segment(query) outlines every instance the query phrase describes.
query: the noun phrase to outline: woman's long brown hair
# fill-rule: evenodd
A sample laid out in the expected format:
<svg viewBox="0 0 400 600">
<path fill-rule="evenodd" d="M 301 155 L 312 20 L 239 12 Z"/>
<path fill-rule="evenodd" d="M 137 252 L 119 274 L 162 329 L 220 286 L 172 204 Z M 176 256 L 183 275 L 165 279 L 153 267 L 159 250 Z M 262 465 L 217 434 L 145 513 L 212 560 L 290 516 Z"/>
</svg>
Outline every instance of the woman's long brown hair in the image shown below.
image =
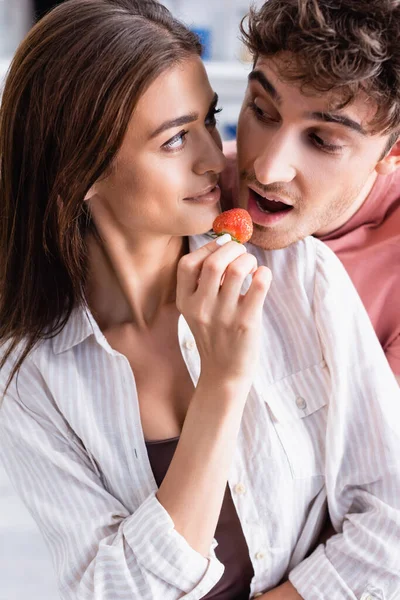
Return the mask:
<svg viewBox="0 0 400 600">
<path fill-rule="evenodd" d="M 19 47 L 11 66 L 4 89 L 0 114 L 0 343 L 4 348 L 0 369 L 13 353 L 17 353 L 6 388 L 29 353 L 40 340 L 56 335 L 65 325 L 74 307 L 85 303 L 84 290 L 86 267 L 85 235 L 91 222 L 83 200 L 91 185 L 108 171 L 119 148 L 138 99 L 159 74 L 190 55 L 201 53 L 201 45 L 196 37 L 155 0 L 67 0 L 38 22 Z"/>
</svg>

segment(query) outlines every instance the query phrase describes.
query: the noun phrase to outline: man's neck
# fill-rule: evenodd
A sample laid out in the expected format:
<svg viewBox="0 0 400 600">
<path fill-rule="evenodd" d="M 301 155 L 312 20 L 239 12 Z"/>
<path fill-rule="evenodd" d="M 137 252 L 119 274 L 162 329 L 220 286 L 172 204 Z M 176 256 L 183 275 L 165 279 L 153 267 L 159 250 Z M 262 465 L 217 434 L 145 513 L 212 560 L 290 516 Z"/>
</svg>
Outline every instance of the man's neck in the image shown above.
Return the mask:
<svg viewBox="0 0 400 600">
<path fill-rule="evenodd" d="M 366 201 L 374 186 L 378 175 L 375 170 L 369 178 L 354 201 L 341 215 L 314 234 L 315 237 L 320 238 L 329 235 L 343 226 L 356 214 Z"/>
</svg>

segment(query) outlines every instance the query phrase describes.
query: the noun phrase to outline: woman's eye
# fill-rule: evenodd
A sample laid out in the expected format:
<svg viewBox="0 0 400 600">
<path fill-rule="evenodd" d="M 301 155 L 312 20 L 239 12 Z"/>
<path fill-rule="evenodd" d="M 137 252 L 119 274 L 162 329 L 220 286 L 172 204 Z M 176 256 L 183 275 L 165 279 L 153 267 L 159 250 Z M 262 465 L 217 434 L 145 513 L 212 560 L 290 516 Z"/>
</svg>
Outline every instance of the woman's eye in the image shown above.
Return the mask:
<svg viewBox="0 0 400 600">
<path fill-rule="evenodd" d="M 168 151 L 178 150 L 184 146 L 185 138 L 188 133 L 188 130 L 183 130 L 176 135 L 164 144 L 162 147 Z M 216 120 L 215 115 L 222 111 L 222 108 L 216 109 L 215 107 L 208 115 L 205 121 L 206 127 L 210 127 L 212 128 L 216 126 Z"/>
<path fill-rule="evenodd" d="M 163 145 L 163 149 L 164 148 L 168 150 L 175 150 L 181 148 L 184 144 L 185 136 L 187 135 L 188 131 L 182 131 L 176 135 Z"/>
<path fill-rule="evenodd" d="M 321 137 L 314 133 L 310 135 L 313 145 L 325 152 L 332 153 L 332 154 L 341 152 L 343 148 L 343 146 L 339 145 L 331 144 L 324 141 Z"/>
<path fill-rule="evenodd" d="M 215 116 L 223 110 L 222 107 L 220 108 L 215 108 L 208 114 L 206 118 L 205 123 L 207 127 L 215 127 L 217 123 Z"/>
</svg>

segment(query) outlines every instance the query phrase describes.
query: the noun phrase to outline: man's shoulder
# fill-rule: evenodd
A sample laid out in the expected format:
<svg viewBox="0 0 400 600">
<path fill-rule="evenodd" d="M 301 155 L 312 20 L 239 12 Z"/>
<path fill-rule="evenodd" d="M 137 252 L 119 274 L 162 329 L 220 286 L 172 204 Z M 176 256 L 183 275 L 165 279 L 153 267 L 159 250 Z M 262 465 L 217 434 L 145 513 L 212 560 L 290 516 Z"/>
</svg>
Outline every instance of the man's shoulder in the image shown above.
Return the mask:
<svg viewBox="0 0 400 600">
<path fill-rule="evenodd" d="M 367 209 L 369 204 L 372 211 L 372 216 L 376 213 L 377 218 L 391 214 L 394 210 L 400 213 L 400 168 L 390 175 L 379 175 L 373 187 L 369 198 L 366 203 Z"/>
</svg>

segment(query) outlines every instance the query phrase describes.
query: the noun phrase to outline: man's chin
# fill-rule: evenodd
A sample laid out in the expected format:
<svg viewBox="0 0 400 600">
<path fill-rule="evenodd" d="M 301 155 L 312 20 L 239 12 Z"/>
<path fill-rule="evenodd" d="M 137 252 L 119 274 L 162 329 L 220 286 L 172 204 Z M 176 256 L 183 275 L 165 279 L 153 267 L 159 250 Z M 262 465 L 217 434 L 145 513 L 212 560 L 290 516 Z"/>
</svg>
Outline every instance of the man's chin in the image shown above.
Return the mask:
<svg viewBox="0 0 400 600">
<path fill-rule="evenodd" d="M 298 241 L 299 237 L 297 237 L 291 232 L 280 232 L 269 230 L 254 223 L 254 228 L 252 237 L 250 241 L 253 244 L 265 250 L 273 250 L 285 248 Z"/>
</svg>

